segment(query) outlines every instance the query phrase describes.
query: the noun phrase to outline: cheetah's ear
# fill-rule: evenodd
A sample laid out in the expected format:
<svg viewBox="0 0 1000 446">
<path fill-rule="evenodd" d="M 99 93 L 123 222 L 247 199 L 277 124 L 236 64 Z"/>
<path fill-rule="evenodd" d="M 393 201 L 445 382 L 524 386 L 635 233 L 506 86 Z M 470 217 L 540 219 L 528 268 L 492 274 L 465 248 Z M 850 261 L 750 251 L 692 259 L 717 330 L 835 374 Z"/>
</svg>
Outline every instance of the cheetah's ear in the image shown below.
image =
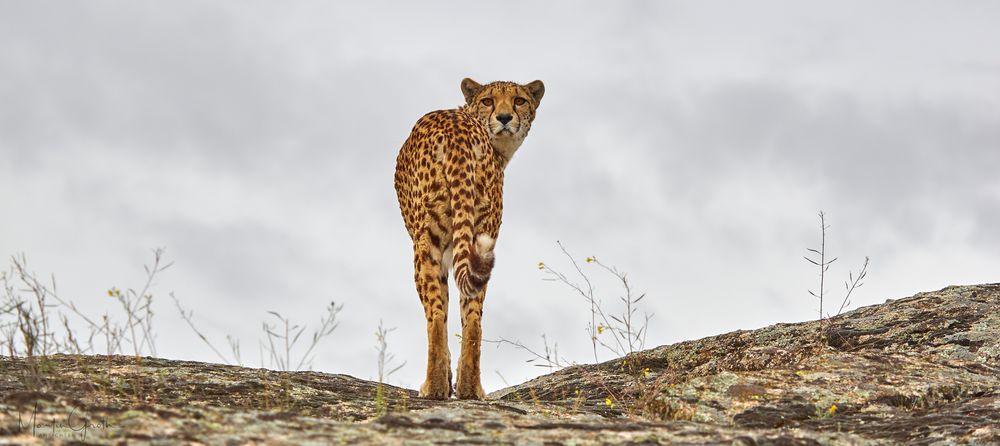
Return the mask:
<svg viewBox="0 0 1000 446">
<path fill-rule="evenodd" d="M 540 80 L 535 80 L 525 85 L 525 87 L 534 99 L 537 107 L 540 102 L 544 94 L 545 90 L 544 83 Z"/>
<path fill-rule="evenodd" d="M 480 92 L 483 87 L 475 81 L 469 78 L 464 78 L 461 83 L 461 89 L 465 97 L 466 104 L 471 104 L 476 95 Z"/>
</svg>

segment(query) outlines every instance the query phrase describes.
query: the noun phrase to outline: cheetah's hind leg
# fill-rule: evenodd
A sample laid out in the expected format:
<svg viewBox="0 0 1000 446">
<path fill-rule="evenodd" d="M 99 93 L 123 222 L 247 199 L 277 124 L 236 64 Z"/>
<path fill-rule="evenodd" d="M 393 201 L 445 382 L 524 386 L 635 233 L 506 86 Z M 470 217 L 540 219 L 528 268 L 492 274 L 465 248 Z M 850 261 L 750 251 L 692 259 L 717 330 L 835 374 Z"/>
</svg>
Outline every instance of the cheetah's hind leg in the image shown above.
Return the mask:
<svg viewBox="0 0 1000 446">
<path fill-rule="evenodd" d="M 486 284 L 474 294 L 469 296 L 461 295 L 462 339 L 456 384 L 456 393 L 459 399 L 485 399 L 485 394 L 481 385 L 481 373 L 480 360 L 482 336 L 481 324 L 483 307 L 486 291 Z M 480 234 L 476 239 L 474 255 L 478 257 L 478 263 L 482 269 L 479 273 L 484 274 L 487 281 L 492 268 L 494 259 L 493 249 L 495 240 L 485 234 Z"/>
<path fill-rule="evenodd" d="M 426 379 L 420 389 L 419 396 L 434 399 L 447 399 L 452 395 L 451 378 L 451 364 L 447 335 L 447 310 L 448 306 L 447 283 L 440 280 L 442 274 L 447 274 L 447 270 L 442 272 L 441 251 L 430 246 L 429 237 L 425 234 L 415 246 L 415 279 L 417 288 L 425 313 L 427 324 L 428 348 Z"/>
</svg>

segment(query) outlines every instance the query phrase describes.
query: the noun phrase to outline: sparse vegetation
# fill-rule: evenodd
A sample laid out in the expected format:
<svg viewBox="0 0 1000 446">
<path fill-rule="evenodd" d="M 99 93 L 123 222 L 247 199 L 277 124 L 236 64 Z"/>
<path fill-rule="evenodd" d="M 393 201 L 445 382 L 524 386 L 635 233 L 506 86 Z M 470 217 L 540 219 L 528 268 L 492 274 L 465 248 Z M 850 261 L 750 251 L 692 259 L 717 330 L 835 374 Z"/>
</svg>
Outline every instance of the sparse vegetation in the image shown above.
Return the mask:
<svg viewBox="0 0 1000 446">
<path fill-rule="evenodd" d="M 395 355 L 388 351 L 388 344 L 387 337 L 390 332 L 395 330 L 395 327 L 389 328 L 384 327 L 381 320 L 375 333 L 376 341 L 378 379 L 377 383 L 375 401 L 377 415 L 385 415 L 388 411 L 388 402 L 384 384 L 387 378 L 405 366 L 405 360 L 402 364 L 394 365 Z"/>
<path fill-rule="evenodd" d="M 863 285 L 862 281 L 866 278 L 868 265 L 870 261 L 869 257 L 866 256 L 862 266 L 856 276 L 853 271 L 849 271 L 849 279 L 844 283 L 845 287 L 845 296 L 837 312 L 834 316 L 839 316 L 845 309 L 851 305 L 850 298 L 855 289 L 859 288 Z"/>
<path fill-rule="evenodd" d="M 510 340 L 502 337 L 498 339 L 492 340 L 484 339 L 483 342 L 496 344 L 499 348 L 500 345 L 509 345 L 526 352 L 531 356 L 525 362 L 534 363 L 533 366 L 546 368 L 551 372 L 574 364 L 558 354 L 558 344 L 553 343 L 551 347 L 544 332 L 541 336 L 543 348 L 539 351 L 535 350 L 518 340 Z M 460 338 L 460 333 L 455 335 Z"/>
<path fill-rule="evenodd" d="M 156 355 L 155 334 L 153 328 L 153 285 L 158 276 L 173 264 L 164 260 L 164 249 L 154 249 L 152 265 L 144 265 L 145 279 L 142 287 L 121 289 L 114 286 L 108 289 L 107 295 L 118 302 L 122 311 L 119 317 L 109 311 L 96 316 L 86 314 L 70 299 L 64 299 L 58 294 L 54 275 L 46 283 L 29 269 L 26 255 L 11 256 L 9 269 L 0 273 L 0 342 L 9 357 L 27 357 L 44 356 L 56 353 L 83 354 L 123 354 L 126 350 L 133 356 Z M 276 324 L 263 323 L 262 327 L 267 341 L 261 359 L 262 367 L 265 357 L 269 359 L 271 367 L 283 370 L 311 367 L 315 347 L 325 338 L 331 335 L 338 325 L 337 316 L 344 306 L 331 302 L 327 307 L 304 352 L 293 361 L 293 351 L 307 327 L 292 323 L 278 312 L 267 312 L 278 320 Z M 232 355 L 231 359 L 222 354 L 193 323 L 193 311 L 186 311 L 173 293 L 169 293 L 183 319 L 197 336 L 225 363 L 242 364 L 239 340 L 231 336 L 226 336 Z M 87 328 L 86 336 L 80 336 L 70 323 L 70 315 Z M 57 311 L 58 323 L 54 324 L 51 316 L 53 310 Z"/>
<path fill-rule="evenodd" d="M 810 253 L 818 257 L 811 258 L 807 256 L 802 256 L 806 261 L 819 268 L 819 284 L 818 291 L 808 290 L 809 294 L 818 299 L 820 328 L 822 333 L 823 323 L 831 317 L 830 313 L 825 313 L 823 307 L 826 294 L 826 274 L 832 264 L 838 260 L 837 256 L 827 261 L 826 233 L 830 226 L 826 224 L 824 211 L 820 211 L 818 215 L 821 223 L 821 242 L 819 248 L 806 248 Z M 863 285 L 863 281 L 866 277 L 870 259 L 866 256 L 862 266 L 856 276 L 853 272 L 849 272 L 849 277 L 845 284 L 845 295 L 837 312 L 834 316 L 838 316 L 851 304 L 850 297 L 855 290 Z"/>
<path fill-rule="evenodd" d="M 271 367 L 277 366 L 278 370 L 288 371 L 292 361 L 292 350 L 307 327 L 291 324 L 289 320 L 276 311 L 269 311 L 268 313 L 279 320 L 280 325 L 273 325 L 263 322 L 263 330 L 267 337 L 267 344 Z M 327 307 L 327 314 L 321 318 L 319 327 L 312 334 L 310 343 L 306 350 L 301 356 L 294 370 L 301 370 L 304 365 L 312 366 L 313 357 L 310 356 L 314 349 L 323 338 L 330 336 L 339 324 L 336 320 L 337 314 L 342 310 L 342 305 L 338 305 L 332 301 Z M 234 353 L 239 359 L 238 341 L 234 348 Z M 234 345 L 230 337 L 230 345 Z M 276 340 L 279 347 L 274 346 Z M 282 331 L 275 331 L 280 327 Z"/>
<path fill-rule="evenodd" d="M 86 314 L 71 300 L 59 296 L 54 275 L 46 283 L 29 269 L 26 255 L 11 256 L 9 269 L 0 274 L 3 294 L 0 298 L 0 334 L 9 358 L 23 357 L 28 367 L 19 378 L 26 388 L 36 391 L 49 391 L 60 383 L 49 374 L 51 355 L 62 353 L 76 355 L 104 353 L 108 361 L 105 370 L 86 369 L 93 379 L 89 388 L 106 401 L 112 394 L 127 395 L 138 404 L 157 399 L 157 394 L 150 392 L 140 371 L 144 355 L 155 355 L 156 349 L 153 328 L 152 287 L 157 276 L 171 266 L 163 261 L 163 249 L 155 249 L 152 264 L 144 266 L 146 278 L 142 287 L 121 289 L 112 286 L 107 292 L 108 297 L 116 300 L 123 313 L 118 315 L 106 311 L 96 317 Z M 132 357 L 132 367 L 114 377 L 111 373 L 111 355 L 127 353 Z M 87 336 L 79 337 L 70 320 L 70 316 L 87 328 Z M 59 323 L 53 325 L 52 318 L 53 311 Z"/>
<path fill-rule="evenodd" d="M 590 318 L 586 330 L 591 345 L 595 363 L 600 361 L 599 350 L 607 351 L 615 357 L 622 357 L 640 351 L 644 348 L 649 321 L 653 315 L 645 312 L 639 315 L 639 303 L 646 295 L 635 293 L 626 273 L 599 261 L 596 256 L 587 256 L 583 262 L 597 267 L 603 272 L 611 275 L 621 287 L 620 294 L 617 298 L 621 305 L 620 313 L 614 313 L 607 308 L 605 302 L 597 295 L 594 283 L 575 258 L 562 243 L 557 241 L 557 245 L 572 267 L 579 279 L 572 279 L 560 271 L 543 262 L 538 262 L 538 269 L 543 271 L 547 276 L 543 280 L 562 283 L 579 295 L 590 308 Z M 499 345 L 509 345 L 528 353 L 530 357 L 527 361 L 537 366 L 548 368 L 551 372 L 574 364 L 559 354 L 558 344 L 554 342 L 550 345 L 547 335 L 542 333 L 542 349 L 535 349 L 527 346 L 519 340 L 511 340 L 503 337 L 493 340 L 483 341 Z"/>
<path fill-rule="evenodd" d="M 634 292 L 626 274 L 615 267 L 603 263 L 595 256 L 588 256 L 578 263 L 561 242 L 556 243 L 571 265 L 573 274 L 568 275 L 542 261 L 536 266 L 546 274 L 545 280 L 562 283 L 579 295 L 590 308 L 590 320 L 586 328 L 595 362 L 601 362 L 599 351 L 608 352 L 621 359 L 617 370 L 630 379 L 628 394 L 612 391 L 601 382 L 594 384 L 605 389 L 607 394 L 597 400 L 608 409 L 618 409 L 629 415 L 640 415 L 657 419 L 693 419 L 697 417 L 697 406 L 676 398 L 669 397 L 669 392 L 662 392 L 670 387 L 669 376 L 658 376 L 648 367 L 644 366 L 643 351 L 651 314 L 639 312 L 638 305 L 646 295 Z M 805 260 L 819 268 L 820 283 L 818 290 L 808 292 L 819 300 L 819 313 L 821 323 L 840 314 L 850 306 L 853 293 L 864 284 L 870 260 L 867 256 L 857 273 L 851 271 L 845 284 L 844 295 L 836 313 L 832 316 L 824 310 L 824 303 L 829 297 L 826 274 L 837 258 L 828 257 L 826 215 L 821 211 L 819 215 L 821 226 L 820 247 L 807 249 L 815 258 L 804 256 Z M 538 349 L 529 347 L 520 341 L 503 338 L 484 341 L 502 345 L 510 345 L 529 354 L 527 361 L 553 371 L 575 364 L 559 355 L 558 344 L 550 342 L 546 335 L 542 334 L 542 347 Z M 592 264 L 614 277 L 621 287 L 617 299 L 621 307 L 620 312 L 608 311 L 604 300 L 598 297 L 594 281 L 585 271 L 582 264 Z M 838 409 L 825 407 L 823 413 L 830 417 Z"/>
<path fill-rule="evenodd" d="M 33 357 L 61 353 L 91 354 L 98 352 L 93 341 L 104 337 L 104 354 L 122 354 L 123 344 L 129 344 L 132 355 L 155 354 L 155 338 L 152 331 L 153 316 L 151 287 L 157 275 L 171 266 L 162 262 L 163 249 L 156 249 L 152 266 L 144 266 L 146 277 L 144 285 L 137 290 L 129 288 L 123 291 L 115 286 L 106 292 L 122 306 L 124 322 L 117 320 L 113 314 L 106 312 L 95 318 L 84 313 L 70 300 L 64 299 L 58 295 L 55 277 L 51 276 L 48 283 L 41 280 L 29 269 L 26 255 L 11 256 L 9 269 L 1 274 L 3 310 L 0 315 L 13 313 L 15 319 L 0 323 L 0 331 L 9 356 Z M 88 332 L 82 347 L 79 337 L 72 328 L 68 317 L 63 311 L 68 312 L 86 325 Z M 58 310 L 59 325 L 53 326 L 50 316 L 52 310 Z M 62 334 L 57 333 L 58 327 L 62 329 Z"/>
<path fill-rule="evenodd" d="M 610 275 L 620 287 L 618 296 L 610 300 L 619 302 L 620 310 L 611 310 L 597 292 L 595 282 L 584 268 L 562 243 L 557 241 L 557 245 L 575 273 L 573 278 L 544 262 L 539 262 L 537 267 L 547 275 L 542 280 L 557 282 L 569 287 L 575 294 L 581 297 L 590 310 L 590 319 L 586 328 L 595 363 L 601 361 L 601 350 L 623 360 L 619 364 L 619 371 L 635 379 L 630 393 L 641 392 L 653 382 L 650 369 L 643 366 L 640 352 L 644 349 L 649 323 L 653 315 L 645 312 L 640 313 L 639 304 L 646 294 L 634 292 L 627 274 L 616 267 L 603 263 L 595 256 L 585 257 L 582 263 L 597 267 L 599 273 Z M 542 333 L 542 347 L 538 349 L 530 347 L 518 340 L 511 340 L 503 337 L 483 342 L 512 346 L 529 354 L 527 362 L 553 371 L 575 364 L 559 354 L 558 343 L 548 341 L 547 334 Z M 604 408 L 615 413 L 621 412 L 636 415 L 640 409 L 633 402 L 639 400 L 631 396 L 627 398 L 619 392 L 612 391 L 605 383 L 594 383 L 605 392 L 602 399 Z M 586 395 L 577 393 L 575 406 L 579 406 Z"/>
<path fill-rule="evenodd" d="M 601 262 L 595 255 L 584 258 L 585 263 L 596 265 L 605 272 L 613 276 L 621 286 L 621 294 L 617 297 L 622 306 L 621 313 L 615 314 L 606 310 L 604 302 L 595 293 L 595 288 L 591 279 L 583 270 L 578 262 L 558 240 L 557 245 L 570 263 L 582 283 L 574 281 L 561 272 L 542 262 L 537 266 L 549 276 L 542 280 L 559 282 L 567 286 L 577 293 L 589 306 L 591 319 L 586 329 L 590 338 L 595 362 L 599 362 L 598 345 L 618 358 L 644 349 L 648 323 L 653 314 L 643 313 L 641 318 L 637 318 L 638 304 L 645 297 L 644 293 L 637 295 L 633 291 L 626 273 Z M 601 335 L 606 332 L 611 335 L 609 340 Z"/>
<path fill-rule="evenodd" d="M 162 388 L 163 376 L 144 376 L 142 366 L 146 355 L 155 356 L 157 352 L 154 326 L 154 286 L 160 274 L 172 265 L 164 260 L 164 249 L 154 249 L 152 263 L 144 266 L 145 275 L 142 287 L 124 289 L 113 286 L 107 290 L 107 297 L 115 300 L 120 311 L 105 311 L 95 316 L 83 310 L 73 300 L 59 296 L 54 275 L 46 281 L 30 270 L 25 254 L 11 256 L 8 269 L 0 273 L 0 357 L 21 358 L 26 366 L 20 369 L 18 379 L 26 389 L 43 392 L 55 390 L 60 384 L 58 376 L 50 376 L 52 354 L 74 354 L 80 369 L 92 378 L 88 387 L 97 400 L 106 402 L 124 395 L 137 404 L 147 404 L 159 400 L 157 389 Z M 293 354 L 307 327 L 294 324 L 276 312 L 271 313 L 282 325 L 264 323 L 264 330 L 268 340 L 266 356 L 262 340 L 261 361 L 269 357 L 271 367 L 281 369 L 311 367 L 314 348 L 337 328 L 337 316 L 343 306 L 331 302 L 302 354 Z M 193 312 L 184 310 L 176 296 L 170 294 L 182 317 L 199 338 L 209 346 L 224 363 L 231 363 L 192 322 Z M 242 365 L 238 339 L 227 336 L 234 363 Z M 83 362 L 82 355 L 104 355 L 103 367 L 95 368 L 92 362 Z M 131 358 L 129 367 L 116 369 L 114 355 L 127 355 Z"/>
<path fill-rule="evenodd" d="M 287 318 L 275 311 L 268 311 L 268 314 L 277 319 L 277 323 L 269 324 L 266 320 L 261 324 L 266 341 L 259 340 L 260 366 L 265 368 L 265 358 L 268 359 L 269 368 L 285 371 L 300 370 L 305 366 L 311 369 L 313 358 L 312 353 L 317 345 L 325 338 L 330 336 L 339 325 L 337 317 L 344 305 L 331 302 L 326 308 L 326 314 L 321 317 L 318 328 L 313 331 L 307 348 L 298 358 L 297 362 L 293 360 L 294 356 L 293 351 L 307 327 L 294 324 Z M 192 330 L 213 352 L 223 363 L 243 366 L 239 339 L 229 335 L 225 336 L 233 358 L 228 358 L 198 329 L 193 320 L 193 310 L 186 310 L 171 292 L 171 296 L 182 318 Z M 289 368 L 292 363 L 297 365 L 293 368 Z"/>
</svg>

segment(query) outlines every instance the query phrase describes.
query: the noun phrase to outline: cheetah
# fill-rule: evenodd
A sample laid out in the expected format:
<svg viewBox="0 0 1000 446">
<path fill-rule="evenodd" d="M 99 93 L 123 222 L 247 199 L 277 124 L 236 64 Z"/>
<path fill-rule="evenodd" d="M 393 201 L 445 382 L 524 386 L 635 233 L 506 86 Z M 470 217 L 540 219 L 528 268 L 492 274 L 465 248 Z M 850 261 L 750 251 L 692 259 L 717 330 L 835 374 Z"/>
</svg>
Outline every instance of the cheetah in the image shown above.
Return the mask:
<svg viewBox="0 0 1000 446">
<path fill-rule="evenodd" d="M 462 332 L 460 353 L 454 391 L 459 399 L 481 399 L 485 398 L 480 379 L 481 320 L 486 289 L 494 263 L 493 250 L 501 222 L 503 173 L 511 158 L 526 137 L 544 92 L 544 84 L 538 80 L 522 85 L 513 82 L 499 81 L 482 85 L 466 77 L 460 84 L 466 103 L 455 109 L 432 111 L 418 120 L 398 154 L 394 182 L 404 223 L 413 242 L 415 283 L 424 311 L 427 324 L 428 350 L 426 378 L 420 389 L 420 396 L 435 399 L 448 399 L 453 393 L 450 355 L 447 336 L 448 272 L 453 268 L 455 282 L 459 290 Z"/>
</svg>

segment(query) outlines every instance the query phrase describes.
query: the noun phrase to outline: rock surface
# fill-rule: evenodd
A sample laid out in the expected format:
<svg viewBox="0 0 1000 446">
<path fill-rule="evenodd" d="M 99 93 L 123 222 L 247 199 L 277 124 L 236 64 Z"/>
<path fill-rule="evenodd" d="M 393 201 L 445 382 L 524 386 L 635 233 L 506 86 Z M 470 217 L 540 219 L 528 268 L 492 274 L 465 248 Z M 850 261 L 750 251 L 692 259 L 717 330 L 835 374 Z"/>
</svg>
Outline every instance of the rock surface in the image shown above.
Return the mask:
<svg viewBox="0 0 1000 446">
<path fill-rule="evenodd" d="M 571 367 L 492 394 L 489 401 L 432 401 L 418 398 L 414 391 L 385 385 L 380 399 L 377 384 L 343 375 L 308 372 L 283 372 L 152 358 L 58 355 L 40 358 L 0 359 L 0 443 L 115 444 L 485 444 L 566 445 L 609 444 L 645 445 L 670 444 L 782 445 L 1000 444 L 1000 284 L 954 287 L 855 310 L 827 321 L 777 325 L 660 347 L 601 364 Z"/>
</svg>

